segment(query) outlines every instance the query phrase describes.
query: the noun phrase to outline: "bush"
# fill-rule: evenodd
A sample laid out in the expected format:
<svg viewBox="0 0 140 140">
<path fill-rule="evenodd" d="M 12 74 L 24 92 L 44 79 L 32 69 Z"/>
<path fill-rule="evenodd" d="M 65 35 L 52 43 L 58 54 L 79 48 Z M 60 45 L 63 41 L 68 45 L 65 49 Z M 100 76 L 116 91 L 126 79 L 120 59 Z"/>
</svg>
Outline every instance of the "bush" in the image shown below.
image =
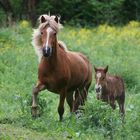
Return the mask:
<svg viewBox="0 0 140 140">
<path fill-rule="evenodd" d="M 93 131 L 100 133 L 105 137 L 110 137 L 112 139 L 114 135 L 120 128 L 122 124 L 122 121 L 120 116 L 119 115 L 118 109 L 116 110 L 112 110 L 112 108 L 106 103 L 99 101 L 95 99 L 92 99 L 91 101 L 86 104 L 85 111 L 85 112 L 82 118 L 82 126 L 84 126 L 84 129 L 93 129 Z"/>
</svg>

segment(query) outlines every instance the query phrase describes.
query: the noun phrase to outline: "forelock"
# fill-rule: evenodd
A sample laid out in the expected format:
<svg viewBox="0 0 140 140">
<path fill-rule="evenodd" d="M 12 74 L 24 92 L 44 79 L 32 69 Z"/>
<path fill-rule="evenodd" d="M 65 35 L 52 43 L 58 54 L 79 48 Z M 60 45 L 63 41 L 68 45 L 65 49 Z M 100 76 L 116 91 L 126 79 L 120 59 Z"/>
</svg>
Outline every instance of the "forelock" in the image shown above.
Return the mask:
<svg viewBox="0 0 140 140">
<path fill-rule="evenodd" d="M 39 29 L 41 29 L 45 27 L 47 25 L 48 25 L 52 28 L 57 32 L 63 27 L 58 20 L 58 24 L 55 20 L 55 16 L 53 14 L 52 16 L 46 15 L 41 15 L 39 18 Z M 41 17 L 43 16 L 45 18 L 46 22 L 42 23 L 41 22 Z M 59 20 L 61 19 L 59 18 L 58 18 Z"/>
</svg>

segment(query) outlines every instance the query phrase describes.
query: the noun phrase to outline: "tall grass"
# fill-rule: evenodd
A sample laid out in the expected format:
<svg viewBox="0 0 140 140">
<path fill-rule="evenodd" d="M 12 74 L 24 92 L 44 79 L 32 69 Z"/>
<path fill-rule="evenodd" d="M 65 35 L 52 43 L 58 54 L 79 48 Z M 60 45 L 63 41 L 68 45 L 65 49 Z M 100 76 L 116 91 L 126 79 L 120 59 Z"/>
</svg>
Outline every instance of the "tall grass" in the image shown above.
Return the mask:
<svg viewBox="0 0 140 140">
<path fill-rule="evenodd" d="M 59 98 L 56 94 L 46 91 L 41 92 L 39 95 L 39 109 L 41 113 L 41 117 L 35 120 L 31 118 L 30 110 L 31 104 L 31 93 L 33 85 L 36 83 L 37 77 L 37 70 L 38 60 L 31 44 L 32 29 L 26 20 L 19 24 L 10 28 L 1 28 L 0 33 L 0 130 L 2 130 L 2 134 L 0 138 L 5 139 L 18 139 L 21 131 L 27 133 L 25 129 L 31 133 L 30 139 L 38 139 L 39 135 L 46 134 L 42 139 L 47 139 L 46 137 L 54 139 L 98 139 L 112 139 L 119 140 L 117 139 L 134 140 L 139 139 L 140 135 L 140 113 L 139 108 L 140 104 L 139 100 L 140 96 L 140 65 L 139 61 L 140 55 L 140 23 L 134 21 L 123 27 L 113 27 L 106 25 L 101 25 L 96 28 L 92 28 L 88 29 L 84 28 L 80 28 L 66 27 L 60 32 L 58 38 L 65 42 L 69 50 L 82 52 L 88 57 L 92 65 L 101 66 L 109 65 L 109 73 L 114 74 L 121 75 L 125 81 L 126 97 L 126 102 L 125 106 L 126 110 L 125 122 L 123 124 L 118 113 L 118 108 L 114 111 L 106 104 L 96 100 L 94 90 L 94 71 L 93 74 L 93 81 L 90 90 L 88 100 L 84 108 L 84 111 L 82 115 L 79 119 L 73 114 L 69 114 L 69 107 L 65 103 L 65 108 L 64 121 L 60 123 L 58 120 L 57 107 Z M 6 130 L 13 128 L 13 133 Z M 33 138 L 36 136 L 34 132 L 38 132 L 37 138 Z M 19 126 L 23 129 L 18 131 Z M 23 133 L 23 138 L 26 138 Z"/>
</svg>

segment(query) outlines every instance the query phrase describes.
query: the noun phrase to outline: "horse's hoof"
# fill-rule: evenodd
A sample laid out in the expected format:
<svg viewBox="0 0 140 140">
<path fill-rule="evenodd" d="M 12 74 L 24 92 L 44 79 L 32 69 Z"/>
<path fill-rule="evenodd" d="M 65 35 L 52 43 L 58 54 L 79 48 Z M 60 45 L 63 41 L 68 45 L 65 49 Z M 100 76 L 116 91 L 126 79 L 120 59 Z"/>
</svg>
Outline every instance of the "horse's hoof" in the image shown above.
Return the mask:
<svg viewBox="0 0 140 140">
<path fill-rule="evenodd" d="M 32 115 L 32 119 L 36 119 L 37 117 L 37 115 Z"/>
<path fill-rule="evenodd" d="M 39 118 L 41 115 L 42 114 L 35 114 L 33 115 L 32 113 L 32 118 L 35 119 Z"/>
<path fill-rule="evenodd" d="M 61 123 L 63 121 L 63 117 L 60 117 L 59 120 Z"/>
<path fill-rule="evenodd" d="M 37 106 L 33 107 L 32 106 L 31 113 L 33 119 L 34 117 L 34 119 L 38 117 L 38 112 L 37 114 L 38 110 L 37 112 Z"/>
</svg>

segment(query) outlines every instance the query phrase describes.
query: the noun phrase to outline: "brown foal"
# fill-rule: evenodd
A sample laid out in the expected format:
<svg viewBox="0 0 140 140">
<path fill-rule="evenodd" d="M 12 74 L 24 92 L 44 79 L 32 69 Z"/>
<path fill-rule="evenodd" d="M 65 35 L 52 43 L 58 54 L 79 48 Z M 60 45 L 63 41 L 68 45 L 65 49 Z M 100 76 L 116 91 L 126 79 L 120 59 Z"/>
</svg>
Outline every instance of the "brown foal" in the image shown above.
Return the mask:
<svg viewBox="0 0 140 140">
<path fill-rule="evenodd" d="M 95 90 L 97 95 L 97 99 L 99 99 L 106 102 L 110 104 L 113 109 L 117 108 L 116 107 L 115 101 L 116 99 L 119 105 L 119 109 L 122 116 L 124 116 L 125 112 L 124 106 L 125 98 L 125 94 L 124 83 L 121 77 L 117 76 L 112 76 L 107 74 L 108 69 L 108 65 L 106 68 L 97 68 L 94 66 L 95 73 L 95 77 L 96 81 Z"/>
</svg>

